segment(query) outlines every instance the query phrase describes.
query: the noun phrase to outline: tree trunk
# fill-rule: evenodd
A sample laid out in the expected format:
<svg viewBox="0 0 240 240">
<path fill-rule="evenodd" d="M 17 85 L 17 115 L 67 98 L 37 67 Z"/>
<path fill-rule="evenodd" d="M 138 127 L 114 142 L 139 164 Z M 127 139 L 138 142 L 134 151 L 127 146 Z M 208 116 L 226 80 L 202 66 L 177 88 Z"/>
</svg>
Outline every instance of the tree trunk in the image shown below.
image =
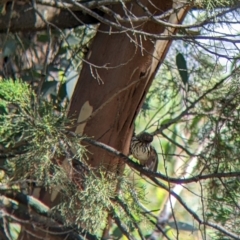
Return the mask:
<svg viewBox="0 0 240 240">
<path fill-rule="evenodd" d="M 132 135 L 134 120 L 143 102 L 160 63 L 162 62 L 167 52 L 170 45 L 170 41 L 145 39 L 143 36 L 135 35 L 129 32 L 115 33 L 120 31 L 112 29 L 108 26 L 101 24 L 87 57 L 73 95 L 69 111 L 69 116 L 77 119 L 78 124 L 76 128 L 76 133 L 86 135 L 111 146 L 128 155 L 130 139 Z M 110 155 L 101 149 L 90 146 L 89 162 L 94 167 L 105 166 L 111 171 L 118 171 L 122 172 L 123 168 L 122 161 Z M 172 8 L 172 1 L 167 0 L 163 1 L 155 0 L 153 1 L 144 1 L 143 3 L 154 15 L 159 15 Z M 145 22 L 136 29 L 159 35 L 165 31 L 164 26 L 151 22 Z M 135 16 L 145 16 L 144 10 L 136 4 L 128 4 L 127 7 Z M 187 11 L 187 9 L 180 11 L 178 14 L 170 17 L 171 22 L 177 23 L 181 22 Z M 113 11 L 123 16 L 123 10 L 121 5 L 113 7 Z M 153 7 L 157 6 L 158 10 Z"/>
</svg>

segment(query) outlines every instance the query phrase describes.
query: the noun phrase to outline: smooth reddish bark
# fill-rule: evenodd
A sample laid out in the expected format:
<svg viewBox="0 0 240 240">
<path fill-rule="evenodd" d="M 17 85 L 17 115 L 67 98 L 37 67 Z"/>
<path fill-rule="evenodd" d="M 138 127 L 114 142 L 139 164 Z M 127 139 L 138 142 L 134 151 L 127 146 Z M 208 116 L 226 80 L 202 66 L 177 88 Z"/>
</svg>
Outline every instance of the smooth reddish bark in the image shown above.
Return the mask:
<svg viewBox="0 0 240 240">
<path fill-rule="evenodd" d="M 76 128 L 76 132 L 82 134 L 93 137 L 97 140 L 107 144 L 128 155 L 130 139 L 132 134 L 134 120 L 142 104 L 159 64 L 163 59 L 168 49 L 169 44 L 164 41 L 166 45 L 156 61 L 152 55 L 156 56 L 156 51 L 155 47 L 156 41 L 147 39 L 130 33 L 113 33 L 118 30 L 111 29 L 102 23 L 91 47 L 87 60 L 84 65 L 73 95 L 69 112 L 69 116 L 76 118 L 80 122 L 88 120 Z M 111 156 L 101 149 L 89 146 L 90 153 L 89 160 L 92 166 L 97 167 L 102 164 L 106 166 L 112 171 L 122 171 L 123 167 L 121 160 Z M 160 14 L 172 8 L 172 1 L 167 0 L 165 1 L 153 0 L 155 1 L 142 1 L 145 6 L 155 14 Z M 156 34 L 160 34 L 164 31 L 164 27 L 152 22 L 147 22 L 136 29 Z M 129 4 L 128 7 L 135 16 L 141 16 L 145 15 L 144 11 L 136 4 Z M 123 14 L 122 6 L 114 6 L 113 10 L 119 14 Z M 158 10 L 152 6 L 157 6 Z"/>
</svg>

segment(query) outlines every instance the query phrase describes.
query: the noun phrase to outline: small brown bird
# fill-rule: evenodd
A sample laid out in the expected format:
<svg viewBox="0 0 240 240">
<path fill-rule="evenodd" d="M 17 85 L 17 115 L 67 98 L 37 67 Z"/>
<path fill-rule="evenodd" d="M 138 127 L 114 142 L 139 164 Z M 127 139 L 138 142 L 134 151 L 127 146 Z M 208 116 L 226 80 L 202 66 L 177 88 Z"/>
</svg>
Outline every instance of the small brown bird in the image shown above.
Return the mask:
<svg viewBox="0 0 240 240">
<path fill-rule="evenodd" d="M 150 134 L 146 132 L 143 132 L 137 135 L 133 135 L 131 142 L 130 149 L 130 155 L 131 153 L 134 157 L 135 158 L 139 160 L 140 164 L 144 165 L 146 167 L 150 170 L 155 172 L 157 171 L 158 163 L 158 155 L 155 149 L 151 144 L 151 143 L 153 140 L 153 135 Z"/>
</svg>

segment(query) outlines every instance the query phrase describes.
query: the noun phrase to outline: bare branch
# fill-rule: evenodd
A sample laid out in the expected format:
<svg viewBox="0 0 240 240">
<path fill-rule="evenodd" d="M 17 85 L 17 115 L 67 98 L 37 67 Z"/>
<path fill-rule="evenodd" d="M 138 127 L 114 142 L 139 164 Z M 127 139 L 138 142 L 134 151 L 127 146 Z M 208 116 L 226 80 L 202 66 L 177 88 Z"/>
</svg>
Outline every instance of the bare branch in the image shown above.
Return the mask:
<svg viewBox="0 0 240 240">
<path fill-rule="evenodd" d="M 13 5 L 8 5 L 6 14 L 0 16 L 0 33 L 6 33 L 8 28 L 8 24 L 5 24 L 10 22 L 10 26 L 9 31 L 13 32 L 22 31 L 37 31 L 42 30 L 47 28 L 46 22 L 51 23 L 61 29 L 69 28 L 73 28 L 82 25 L 82 23 L 89 24 L 93 24 L 98 22 L 97 20 L 79 11 L 74 12 L 76 17 L 81 20 L 81 22 L 76 19 L 67 9 L 63 10 L 53 7 L 49 6 L 47 7 L 43 5 L 36 4 L 36 9 L 45 17 L 45 23 L 41 18 L 37 17 L 37 14 L 32 6 L 30 2 L 23 5 L 15 0 L 13 10 L 13 15 L 11 18 L 11 6 Z"/>
<path fill-rule="evenodd" d="M 101 143 L 89 138 L 85 138 L 81 140 L 88 143 L 101 148 L 104 149 L 110 153 L 111 153 L 125 161 L 129 166 L 139 171 L 150 179 L 158 186 L 164 189 L 169 192 L 172 196 L 176 198 L 180 204 L 184 207 L 186 211 L 190 213 L 195 220 L 201 225 L 205 225 L 213 228 L 224 234 L 233 238 L 234 239 L 239 239 L 239 237 L 235 234 L 218 225 L 217 224 L 202 220 L 191 208 L 189 208 L 187 204 L 183 201 L 181 197 L 172 190 L 168 190 L 170 189 L 164 184 L 156 179 L 156 177 L 158 177 L 163 180 L 170 181 L 170 178 L 167 177 L 159 173 L 155 173 L 151 171 L 145 169 L 140 165 L 132 161 L 126 156 L 120 152 L 109 146 L 105 144 Z M 188 179 L 179 179 L 180 183 L 186 183 L 185 180 L 190 180 Z M 223 175 L 221 177 L 226 176 L 228 175 L 233 173 L 227 173 L 227 175 L 223 173 L 218 173 Z M 239 176 L 240 174 L 238 171 L 234 176 Z M 208 176 L 213 175 L 211 176 L 215 175 L 214 179 L 218 174 L 210 174 Z M 194 179 L 198 181 L 202 178 L 202 176 L 199 176 L 199 179 Z M 70 132 L 70 134 L 76 136 L 76 134 L 72 132 Z M 203 176 L 205 179 L 206 175 L 204 176 Z M 193 179 L 195 178 L 190 178 Z"/>
</svg>

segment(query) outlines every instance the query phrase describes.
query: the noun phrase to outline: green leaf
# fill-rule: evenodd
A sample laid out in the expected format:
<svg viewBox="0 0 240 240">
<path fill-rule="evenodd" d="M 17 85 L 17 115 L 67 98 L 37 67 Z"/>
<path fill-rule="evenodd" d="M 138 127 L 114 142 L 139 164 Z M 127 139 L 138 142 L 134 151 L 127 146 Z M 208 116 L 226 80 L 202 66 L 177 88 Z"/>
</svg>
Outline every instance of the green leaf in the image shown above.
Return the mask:
<svg viewBox="0 0 240 240">
<path fill-rule="evenodd" d="M 180 76 L 181 76 L 182 81 L 184 84 L 186 86 L 188 82 L 188 73 L 186 61 L 184 57 L 181 53 L 178 53 L 176 57 L 176 62 Z"/>
<path fill-rule="evenodd" d="M 75 37 L 76 36 L 70 35 L 69 35 L 66 40 L 67 42 L 70 46 L 75 45 L 79 43 L 80 39 Z"/>
<path fill-rule="evenodd" d="M 202 117 L 200 116 L 195 117 L 192 121 L 191 126 L 190 124 L 190 128 L 193 132 L 194 129 L 198 129 L 198 127 L 197 126 L 202 119 Z"/>
<path fill-rule="evenodd" d="M 161 122 L 161 127 L 163 125 L 167 125 L 172 119 L 166 119 Z"/>
<path fill-rule="evenodd" d="M 185 231 L 194 232 L 192 231 L 196 231 L 199 230 L 192 225 L 187 223 L 182 222 L 178 222 L 177 220 L 177 222 L 173 221 L 174 222 L 168 222 L 168 224 L 172 229 L 176 229 Z"/>
<path fill-rule="evenodd" d="M 201 34 L 201 30 L 193 30 L 187 29 L 189 30 L 185 30 L 185 31 L 187 35 L 196 36 Z"/>
<path fill-rule="evenodd" d="M 62 55 L 67 53 L 67 47 L 61 47 L 58 52 L 58 55 Z"/>
<path fill-rule="evenodd" d="M 9 233 L 10 235 L 12 240 L 17 240 L 21 231 L 21 225 L 17 223 L 10 223 L 8 224 L 9 226 Z"/>
</svg>

